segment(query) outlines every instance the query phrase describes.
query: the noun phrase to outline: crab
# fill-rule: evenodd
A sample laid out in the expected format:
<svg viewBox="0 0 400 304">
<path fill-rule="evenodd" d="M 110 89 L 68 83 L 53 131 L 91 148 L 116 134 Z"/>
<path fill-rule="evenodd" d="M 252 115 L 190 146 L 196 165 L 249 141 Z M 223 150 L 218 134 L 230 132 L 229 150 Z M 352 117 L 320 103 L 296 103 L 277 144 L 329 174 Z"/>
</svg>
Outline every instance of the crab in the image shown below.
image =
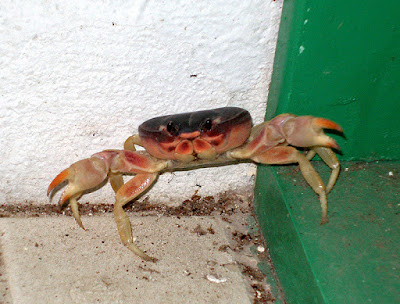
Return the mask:
<svg viewBox="0 0 400 304">
<path fill-rule="evenodd" d="M 123 207 L 148 189 L 162 172 L 193 169 L 201 167 L 231 164 L 247 161 L 263 164 L 298 164 L 303 176 L 311 188 L 319 197 L 322 212 L 321 225 L 328 221 L 328 209 L 327 196 L 337 180 L 340 169 L 340 164 L 333 150 L 339 150 L 338 144 L 323 132 L 325 128 L 343 133 L 342 128 L 336 123 L 327 119 L 310 116 L 298 116 L 291 114 L 282 114 L 269 121 L 253 126 L 251 116 L 247 110 L 235 106 L 157 117 L 143 122 L 138 129 L 138 135 L 130 136 L 125 142 L 123 150 L 105 150 L 75 163 L 57 175 L 48 187 L 48 196 L 61 184 L 66 181 L 68 185 L 58 201 L 61 208 L 69 204 L 77 224 L 85 230 L 78 209 L 77 201 L 83 193 L 100 185 L 108 178 L 112 187 L 116 194 L 113 210 L 114 217 L 122 243 L 144 260 L 157 261 L 135 245 L 130 221 Z M 326 187 L 310 161 L 317 153 L 331 170 L 330 176 Z M 123 174 L 133 174 L 133 178 L 124 184 Z M 145 150 L 137 151 L 135 146 L 141 146 Z M 299 148 L 309 153 L 302 152 Z"/>
</svg>

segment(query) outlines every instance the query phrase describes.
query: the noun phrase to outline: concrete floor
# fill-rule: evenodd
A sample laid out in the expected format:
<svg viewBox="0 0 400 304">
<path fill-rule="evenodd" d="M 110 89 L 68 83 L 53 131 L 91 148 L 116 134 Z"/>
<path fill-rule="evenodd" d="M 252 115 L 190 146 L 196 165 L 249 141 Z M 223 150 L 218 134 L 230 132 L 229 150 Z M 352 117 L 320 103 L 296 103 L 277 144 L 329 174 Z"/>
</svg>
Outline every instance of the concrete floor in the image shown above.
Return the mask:
<svg viewBox="0 0 400 304">
<path fill-rule="evenodd" d="M 42 215 L 38 217 L 4 217 L 0 219 L 2 262 L 0 266 L 0 302 L 17 304 L 34 303 L 204 303 L 274 303 L 266 277 L 257 269 L 257 264 L 266 252 L 258 236 L 249 234 L 247 223 L 250 216 L 243 208 L 237 208 L 231 215 L 183 216 L 129 213 L 138 245 L 150 255 L 160 259 L 155 263 L 142 261 L 122 245 L 111 213 L 88 215 L 83 216 L 86 232 L 76 225 L 72 217 L 63 215 Z"/>
</svg>

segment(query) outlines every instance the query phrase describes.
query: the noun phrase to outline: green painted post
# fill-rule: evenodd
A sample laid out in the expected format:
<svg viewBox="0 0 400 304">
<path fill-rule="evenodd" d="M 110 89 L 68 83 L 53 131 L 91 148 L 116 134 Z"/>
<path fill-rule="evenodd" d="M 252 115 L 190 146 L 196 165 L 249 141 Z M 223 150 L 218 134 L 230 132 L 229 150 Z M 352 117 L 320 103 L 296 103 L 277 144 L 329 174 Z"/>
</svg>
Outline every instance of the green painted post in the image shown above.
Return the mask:
<svg viewBox="0 0 400 304">
<path fill-rule="evenodd" d="M 286 0 L 284 4 L 268 104 L 266 120 L 285 112 L 301 115 L 311 115 L 324 117 L 339 123 L 345 131 L 345 138 L 332 134 L 342 148 L 341 160 L 343 169 L 337 184 L 328 196 L 330 222 L 323 226 L 319 226 L 320 210 L 317 198 L 294 166 L 280 167 L 259 166 L 255 192 L 255 209 L 288 303 L 328 303 L 332 304 L 357 303 L 400 303 L 400 205 L 399 201 L 400 173 L 400 1 L 370 1 Z M 321 162 L 313 162 L 323 179 L 327 179 L 329 172 Z"/>
</svg>

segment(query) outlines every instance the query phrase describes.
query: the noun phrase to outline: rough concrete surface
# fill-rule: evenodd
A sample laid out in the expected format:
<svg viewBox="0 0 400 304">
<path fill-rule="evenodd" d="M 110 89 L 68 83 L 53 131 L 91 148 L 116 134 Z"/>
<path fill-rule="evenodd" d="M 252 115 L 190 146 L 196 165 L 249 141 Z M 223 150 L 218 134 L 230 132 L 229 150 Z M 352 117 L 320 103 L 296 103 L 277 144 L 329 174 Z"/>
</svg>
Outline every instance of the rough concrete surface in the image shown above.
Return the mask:
<svg viewBox="0 0 400 304">
<path fill-rule="evenodd" d="M 138 245 L 149 254 L 159 259 L 156 263 L 144 262 L 124 247 L 120 241 L 112 215 L 108 213 L 102 215 L 84 216 L 83 219 L 87 232 L 77 226 L 72 217 L 66 216 L 48 216 L 21 218 L 1 218 L 0 223 L 2 254 L 4 265 L 1 275 L 1 287 L 3 302 L 16 304 L 31 303 L 199 303 L 272 303 L 273 300 L 264 276 L 257 268 L 258 257 L 250 252 L 250 245 L 245 218 L 241 212 L 233 214 L 230 219 L 219 216 L 163 216 L 138 214 L 130 215 Z M 272 300 L 269 302 L 256 302 L 260 298 Z"/>
</svg>

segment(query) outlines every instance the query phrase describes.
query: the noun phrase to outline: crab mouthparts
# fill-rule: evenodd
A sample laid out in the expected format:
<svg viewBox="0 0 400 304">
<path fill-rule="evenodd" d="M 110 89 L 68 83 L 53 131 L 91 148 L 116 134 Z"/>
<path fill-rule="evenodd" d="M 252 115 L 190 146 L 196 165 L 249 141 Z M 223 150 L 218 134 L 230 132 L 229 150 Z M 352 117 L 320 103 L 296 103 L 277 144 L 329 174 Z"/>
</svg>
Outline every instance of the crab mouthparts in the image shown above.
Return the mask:
<svg viewBox="0 0 400 304">
<path fill-rule="evenodd" d="M 215 153 L 214 149 L 211 144 L 204 140 L 199 138 L 195 138 L 192 140 L 184 139 L 176 146 L 175 151 L 176 154 L 179 159 L 179 155 L 186 156 L 190 155 L 194 157 L 194 158 L 198 158 L 207 159 L 215 157 Z"/>
</svg>

